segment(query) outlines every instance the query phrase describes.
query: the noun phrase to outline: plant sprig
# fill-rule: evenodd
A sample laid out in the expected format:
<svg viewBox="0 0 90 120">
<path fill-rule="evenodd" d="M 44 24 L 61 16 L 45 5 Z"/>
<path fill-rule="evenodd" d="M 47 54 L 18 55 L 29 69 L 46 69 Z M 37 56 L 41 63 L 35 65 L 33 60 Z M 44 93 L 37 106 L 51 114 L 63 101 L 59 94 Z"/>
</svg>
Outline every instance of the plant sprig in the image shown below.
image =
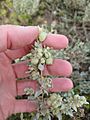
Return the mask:
<svg viewBox="0 0 90 120">
<path fill-rule="evenodd" d="M 42 42 L 46 39 L 47 35 L 47 34 L 44 29 L 40 29 L 40 33 L 38 38 L 35 42 L 32 49 L 29 54 L 24 57 L 25 59 L 27 58 L 32 60 L 29 62 L 28 63 L 28 73 L 31 75 L 29 76 L 31 80 L 36 80 L 38 82 L 39 86 L 38 90 L 36 91 L 35 91 L 31 88 L 25 88 L 24 91 L 27 96 L 28 94 L 28 100 L 33 100 L 37 102 L 38 106 L 37 111 L 32 118 L 32 120 L 43 120 L 43 117 L 46 120 L 51 120 L 51 118 L 55 116 L 60 120 L 62 120 L 62 114 L 65 114 L 70 116 L 73 117 L 73 112 L 77 112 L 78 108 L 78 107 L 82 107 L 83 104 L 88 104 L 85 97 L 83 96 L 79 96 L 77 93 L 75 96 L 74 92 L 70 91 L 66 93 L 60 93 L 62 92 L 56 93 L 50 93 L 49 94 L 48 89 L 53 87 L 52 82 L 51 76 L 45 76 L 44 77 L 43 72 L 45 65 L 49 64 L 47 65 L 53 64 L 53 63 L 52 48 L 51 48 L 44 46 L 43 46 Z"/>
</svg>

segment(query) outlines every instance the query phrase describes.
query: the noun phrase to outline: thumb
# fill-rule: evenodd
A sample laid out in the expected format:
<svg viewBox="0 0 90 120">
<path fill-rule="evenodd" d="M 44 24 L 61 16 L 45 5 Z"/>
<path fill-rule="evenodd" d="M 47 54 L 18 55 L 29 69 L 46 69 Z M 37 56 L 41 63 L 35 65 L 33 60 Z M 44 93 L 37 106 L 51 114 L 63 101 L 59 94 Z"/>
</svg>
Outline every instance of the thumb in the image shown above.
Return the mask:
<svg viewBox="0 0 90 120">
<path fill-rule="evenodd" d="M 34 40 L 38 37 L 39 31 L 38 27 L 34 26 L 29 26 L 25 27 L 23 26 L 9 25 L 1 25 L 0 28 L 0 52 L 4 51 L 8 49 L 18 49 L 26 46 L 27 45 L 31 44 Z"/>
</svg>

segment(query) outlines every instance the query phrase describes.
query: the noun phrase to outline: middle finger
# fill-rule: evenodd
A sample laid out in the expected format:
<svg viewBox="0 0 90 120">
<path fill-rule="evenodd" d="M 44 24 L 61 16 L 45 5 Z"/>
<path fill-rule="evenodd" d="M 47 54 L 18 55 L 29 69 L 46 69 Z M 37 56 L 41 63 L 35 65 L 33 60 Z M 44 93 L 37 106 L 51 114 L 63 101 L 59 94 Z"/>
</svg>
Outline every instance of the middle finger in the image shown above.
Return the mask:
<svg viewBox="0 0 90 120">
<path fill-rule="evenodd" d="M 53 75 L 58 76 L 70 76 L 72 72 L 72 67 L 70 63 L 68 61 L 60 59 L 54 59 L 53 64 L 49 65 L 45 65 L 44 72 L 43 70 L 43 75 L 52 75 L 55 76 Z M 28 73 L 25 73 L 28 71 L 28 67 L 27 63 L 29 62 L 23 61 L 25 62 L 16 63 L 12 65 L 13 68 L 17 79 L 18 78 L 22 78 L 30 76 Z"/>
</svg>

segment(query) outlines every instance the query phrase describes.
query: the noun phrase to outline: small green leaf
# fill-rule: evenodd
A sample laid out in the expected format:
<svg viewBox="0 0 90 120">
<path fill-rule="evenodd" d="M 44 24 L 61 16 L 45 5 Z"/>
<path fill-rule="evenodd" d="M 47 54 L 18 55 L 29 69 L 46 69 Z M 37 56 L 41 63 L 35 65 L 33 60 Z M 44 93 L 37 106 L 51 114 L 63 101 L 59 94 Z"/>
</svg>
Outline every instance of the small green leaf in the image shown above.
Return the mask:
<svg viewBox="0 0 90 120">
<path fill-rule="evenodd" d="M 36 58 L 32 58 L 31 63 L 34 64 L 38 64 L 38 61 L 40 61 Z"/>
<path fill-rule="evenodd" d="M 45 63 L 45 59 L 43 58 L 42 57 L 40 61 L 43 65 Z"/>
<path fill-rule="evenodd" d="M 46 64 L 52 64 L 53 63 L 53 59 L 52 58 L 48 58 L 47 60 L 46 58 Z"/>
<path fill-rule="evenodd" d="M 39 36 L 39 41 L 41 42 L 45 40 L 47 36 L 47 33 L 45 32 L 41 32 Z"/>
</svg>

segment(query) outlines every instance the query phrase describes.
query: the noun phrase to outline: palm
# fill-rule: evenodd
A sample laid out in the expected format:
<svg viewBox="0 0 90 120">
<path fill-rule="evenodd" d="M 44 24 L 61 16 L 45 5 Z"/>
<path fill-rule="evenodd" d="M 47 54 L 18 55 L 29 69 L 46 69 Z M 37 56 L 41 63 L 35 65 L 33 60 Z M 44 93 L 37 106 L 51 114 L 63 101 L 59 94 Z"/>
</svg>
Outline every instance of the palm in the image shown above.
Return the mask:
<svg viewBox="0 0 90 120">
<path fill-rule="evenodd" d="M 11 64 L 10 61 L 4 53 L 3 53 L 1 54 L 0 55 L 0 76 L 1 80 L 4 79 L 2 80 L 4 81 L 0 81 L 2 86 L 0 86 L 0 108 L 3 113 L 3 117 L 6 117 L 13 112 L 14 108 L 15 99 L 16 93 L 16 85 L 15 78 L 15 74 L 14 72 Z"/>
</svg>

